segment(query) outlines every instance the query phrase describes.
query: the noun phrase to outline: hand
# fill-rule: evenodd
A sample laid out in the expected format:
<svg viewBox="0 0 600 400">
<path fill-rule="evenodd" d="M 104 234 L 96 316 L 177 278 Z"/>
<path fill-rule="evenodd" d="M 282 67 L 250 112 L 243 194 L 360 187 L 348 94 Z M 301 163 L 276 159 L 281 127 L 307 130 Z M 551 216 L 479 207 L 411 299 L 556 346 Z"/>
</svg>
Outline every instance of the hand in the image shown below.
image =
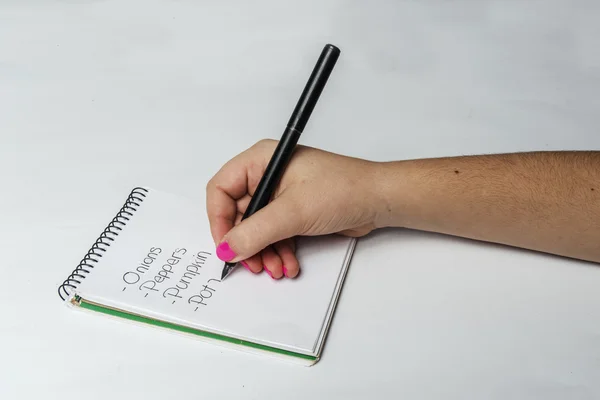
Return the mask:
<svg viewBox="0 0 600 400">
<path fill-rule="evenodd" d="M 212 235 L 217 247 L 217 254 L 223 261 L 240 262 L 250 271 L 257 273 L 264 269 L 274 280 L 282 277 L 295 278 L 301 268 L 295 255 L 294 237 L 299 235 L 310 236 L 338 233 L 354 237 L 365 235 L 375 228 L 378 207 L 374 189 L 375 183 L 373 176 L 376 171 L 375 164 L 365 160 L 347 157 L 304 146 L 298 146 L 269 204 L 244 221 L 240 221 L 275 149 L 277 142 L 272 140 L 263 140 L 230 160 L 207 184 L 207 209 Z"/>
</svg>

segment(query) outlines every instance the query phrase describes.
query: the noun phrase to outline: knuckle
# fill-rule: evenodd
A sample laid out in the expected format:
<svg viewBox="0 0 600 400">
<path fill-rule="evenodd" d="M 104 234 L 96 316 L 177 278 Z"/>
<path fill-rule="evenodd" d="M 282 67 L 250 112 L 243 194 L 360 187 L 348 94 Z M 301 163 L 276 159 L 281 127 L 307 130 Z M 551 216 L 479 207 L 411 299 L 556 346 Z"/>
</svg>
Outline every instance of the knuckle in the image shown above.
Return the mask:
<svg viewBox="0 0 600 400">
<path fill-rule="evenodd" d="M 212 178 L 208 180 L 205 186 L 206 191 L 209 191 L 214 185 L 214 178 Z"/>
<path fill-rule="evenodd" d="M 256 143 L 259 143 L 261 145 L 270 145 L 274 143 L 275 141 L 274 139 L 268 138 L 263 138 Z"/>
<path fill-rule="evenodd" d="M 270 149 L 274 147 L 276 143 L 276 141 L 272 139 L 266 138 L 258 141 L 253 147 L 260 149 Z"/>
</svg>

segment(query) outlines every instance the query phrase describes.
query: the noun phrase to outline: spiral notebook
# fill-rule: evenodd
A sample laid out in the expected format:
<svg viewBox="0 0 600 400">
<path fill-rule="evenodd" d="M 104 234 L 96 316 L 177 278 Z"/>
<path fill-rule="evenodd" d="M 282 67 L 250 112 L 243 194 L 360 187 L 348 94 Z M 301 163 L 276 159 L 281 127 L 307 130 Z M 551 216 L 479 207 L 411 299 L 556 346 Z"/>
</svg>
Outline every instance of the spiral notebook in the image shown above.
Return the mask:
<svg viewBox="0 0 600 400">
<path fill-rule="evenodd" d="M 355 239 L 338 236 L 329 236 L 297 239 L 297 256 L 302 267 L 300 275 L 294 279 L 273 280 L 265 273 L 253 274 L 243 268 L 237 268 L 223 282 L 219 281 L 224 263 L 216 257 L 203 199 L 190 199 L 144 187 L 133 188 L 123 205 L 74 270 L 59 287 L 58 292 L 66 304 L 80 310 L 90 311 L 180 333 L 217 344 L 255 353 L 269 354 L 310 366 L 319 360 L 355 245 Z"/>
</svg>

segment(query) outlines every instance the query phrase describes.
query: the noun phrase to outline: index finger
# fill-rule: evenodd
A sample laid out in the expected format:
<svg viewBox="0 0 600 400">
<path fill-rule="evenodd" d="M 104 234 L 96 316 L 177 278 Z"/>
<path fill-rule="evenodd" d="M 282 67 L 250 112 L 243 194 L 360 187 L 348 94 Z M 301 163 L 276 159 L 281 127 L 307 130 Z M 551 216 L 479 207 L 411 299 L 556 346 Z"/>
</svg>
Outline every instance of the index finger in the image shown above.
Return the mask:
<svg viewBox="0 0 600 400">
<path fill-rule="evenodd" d="M 208 183 L 206 189 L 206 204 L 208 217 L 212 236 L 215 244 L 219 243 L 225 234 L 234 227 L 238 210 L 236 200 L 241 198 L 249 192 L 248 187 L 248 168 L 242 153 L 229 161 L 218 171 Z"/>
</svg>

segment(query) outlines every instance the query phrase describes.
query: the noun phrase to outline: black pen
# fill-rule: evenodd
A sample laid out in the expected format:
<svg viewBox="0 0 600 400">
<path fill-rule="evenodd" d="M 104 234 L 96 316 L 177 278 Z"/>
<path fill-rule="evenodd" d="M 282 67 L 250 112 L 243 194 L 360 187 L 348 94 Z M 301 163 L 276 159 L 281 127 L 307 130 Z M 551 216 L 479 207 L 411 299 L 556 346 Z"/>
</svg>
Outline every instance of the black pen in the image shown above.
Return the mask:
<svg viewBox="0 0 600 400">
<path fill-rule="evenodd" d="M 321 93 L 340 54 L 340 50 L 332 44 L 327 44 L 323 49 L 294 110 L 289 120 L 286 128 L 277 146 L 250 202 L 242 218 L 244 220 L 268 204 L 277 185 L 292 155 L 300 136 L 304 129 Z M 221 280 L 228 276 L 237 263 L 225 263 L 222 273 Z"/>
</svg>

